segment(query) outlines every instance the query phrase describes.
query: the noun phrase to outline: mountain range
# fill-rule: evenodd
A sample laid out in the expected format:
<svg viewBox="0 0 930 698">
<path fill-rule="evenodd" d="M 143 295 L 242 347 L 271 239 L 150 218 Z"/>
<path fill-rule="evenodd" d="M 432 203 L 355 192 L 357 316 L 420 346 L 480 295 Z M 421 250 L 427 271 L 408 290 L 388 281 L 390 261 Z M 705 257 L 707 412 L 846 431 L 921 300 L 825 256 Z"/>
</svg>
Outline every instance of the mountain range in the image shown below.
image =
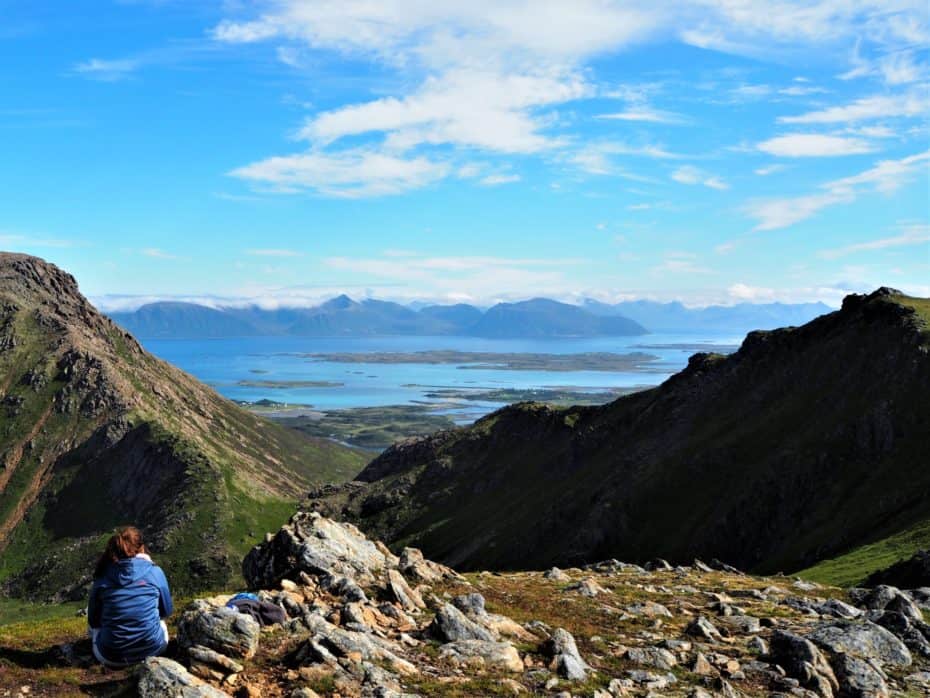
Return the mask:
<svg viewBox="0 0 930 698">
<path fill-rule="evenodd" d="M 484 310 L 468 304 L 412 306 L 372 299 L 356 301 L 343 294 L 316 307 L 266 309 L 256 306 L 234 307 L 210 307 L 192 303 L 160 302 L 146 304 L 135 310 L 109 313 L 113 320 L 140 338 L 204 338 L 289 335 L 300 336 L 450 335 L 504 338 L 627 336 L 658 332 L 727 331 L 742 334 L 750 330 L 800 324 L 831 310 L 823 303 L 789 304 L 744 304 L 691 309 L 679 303 L 664 304 L 647 301 L 628 302 L 612 305 L 589 300 L 578 306 L 543 298 L 511 303 L 500 303 Z"/>
<path fill-rule="evenodd" d="M 354 450 L 277 426 L 240 408 L 181 371 L 147 353 L 133 337 L 100 313 L 81 295 L 74 278 L 52 265 L 25 255 L 2 253 L 0 257 L 0 582 L 7 593 L 21 596 L 83 598 L 95 558 L 114 526 L 131 522 L 143 527 L 150 545 L 179 592 L 223 588 L 238 577 L 241 557 L 266 530 L 291 513 L 295 504 L 312 485 L 345 480 L 359 471 L 368 458 Z"/>
<path fill-rule="evenodd" d="M 351 484 L 316 495 L 311 505 L 325 513 L 344 518 L 395 546 L 416 545 L 437 560 L 469 569 L 539 569 L 551 565 L 570 566 L 607 558 L 641 562 L 657 556 L 681 563 L 717 557 L 742 569 L 764 572 L 793 571 L 913 532 L 911 547 L 930 541 L 930 470 L 926 466 L 930 438 L 930 302 L 883 288 L 867 296 L 847 296 L 841 309 L 796 328 L 752 332 L 732 355 L 696 353 L 685 369 L 656 388 L 626 396 L 604 406 L 560 409 L 532 402 L 508 406 L 467 427 L 397 444 L 372 461 Z M 874 570 L 877 558 L 863 557 L 857 561 L 860 578 Z"/>
</svg>

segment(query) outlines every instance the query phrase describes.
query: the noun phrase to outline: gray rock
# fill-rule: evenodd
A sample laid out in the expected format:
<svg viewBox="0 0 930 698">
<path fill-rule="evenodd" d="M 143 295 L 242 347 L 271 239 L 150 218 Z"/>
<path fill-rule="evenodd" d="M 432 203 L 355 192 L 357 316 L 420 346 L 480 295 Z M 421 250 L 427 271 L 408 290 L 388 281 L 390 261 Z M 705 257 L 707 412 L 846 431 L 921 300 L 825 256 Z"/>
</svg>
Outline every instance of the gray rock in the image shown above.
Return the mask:
<svg viewBox="0 0 930 698">
<path fill-rule="evenodd" d="M 301 571 L 313 577 L 328 575 L 348 577 L 362 584 L 375 582 L 378 572 L 396 564 L 396 559 L 392 560 L 374 543 L 369 540 L 352 524 L 335 522 L 314 512 L 299 512 L 269 540 L 257 546 L 250 551 L 243 562 L 243 574 L 250 588 L 277 588 L 282 579 L 299 579 Z"/>
<path fill-rule="evenodd" d="M 834 670 L 841 687 L 842 695 L 846 698 L 890 698 L 891 693 L 885 680 L 881 673 L 867 661 L 848 654 L 840 654 L 835 657 L 832 663 Z"/>
<path fill-rule="evenodd" d="M 846 619 L 853 619 L 863 616 L 862 610 L 840 600 L 831 598 L 822 603 L 812 605 L 813 610 L 823 615 Z"/>
<path fill-rule="evenodd" d="M 662 690 L 677 682 L 676 676 L 670 673 L 661 675 L 642 670 L 630 670 L 625 673 L 629 679 L 643 688 L 650 690 Z"/>
<path fill-rule="evenodd" d="M 479 593 L 470 593 L 468 594 L 460 595 L 453 598 L 452 602 L 454 606 L 470 617 L 485 617 L 487 614 L 485 607 L 485 598 Z"/>
<path fill-rule="evenodd" d="M 746 615 L 730 615 L 719 618 L 719 622 L 732 632 L 736 632 L 744 634 L 752 634 L 761 632 L 761 624 L 758 618 Z"/>
<path fill-rule="evenodd" d="M 445 644 L 440 647 L 440 657 L 448 659 L 458 664 L 469 664 L 477 660 L 488 668 L 502 670 L 521 674 L 525 668 L 515 647 L 510 642 L 500 642 L 476 640 L 461 640 Z"/>
<path fill-rule="evenodd" d="M 388 570 L 388 587 L 394 597 L 401 605 L 405 611 L 414 612 L 427 608 L 419 593 L 410 588 L 403 576 L 396 570 Z"/>
<path fill-rule="evenodd" d="M 205 679 L 221 680 L 232 674 L 238 674 L 244 670 L 243 665 L 232 659 L 211 649 L 197 645 L 187 649 L 191 672 Z"/>
<path fill-rule="evenodd" d="M 137 695 L 141 698 L 229 698 L 228 694 L 217 689 L 192 675 L 180 664 L 172 660 L 162 657 L 150 657 L 141 664 L 138 670 L 138 678 Z"/>
<path fill-rule="evenodd" d="M 889 665 L 903 667 L 909 666 L 912 662 L 912 657 L 907 647 L 889 631 L 867 620 L 835 621 L 818 626 L 809 636 L 811 641 L 835 654 L 846 653 L 868 660 L 875 660 L 881 666 Z"/>
<path fill-rule="evenodd" d="M 665 605 L 650 601 L 646 601 L 627 606 L 624 610 L 633 615 L 651 617 L 673 617 L 671 612 Z"/>
<path fill-rule="evenodd" d="M 643 566 L 646 571 L 669 571 L 673 569 L 672 565 L 667 561 L 661 558 L 657 558 L 647 562 Z"/>
<path fill-rule="evenodd" d="M 447 602 L 438 611 L 429 627 L 430 633 L 445 642 L 454 642 L 464 640 L 478 640 L 488 642 L 496 641 L 498 637 L 491 631 L 465 616 L 459 609 Z"/>
<path fill-rule="evenodd" d="M 761 655 L 765 655 L 769 653 L 769 645 L 764 639 L 758 636 L 754 636 L 748 641 L 747 646 L 750 651 Z"/>
<path fill-rule="evenodd" d="M 178 622 L 178 645 L 185 650 L 198 646 L 210 649 L 235 660 L 248 659 L 254 655 L 258 647 L 261 627 L 258 622 L 250 616 L 224 606 L 217 607 L 199 598 L 185 610 Z"/>
<path fill-rule="evenodd" d="M 629 648 L 625 654 L 625 658 L 637 664 L 653 667 L 664 671 L 668 671 L 675 667 L 678 663 L 674 655 L 668 650 L 656 647 L 649 647 L 645 648 Z"/>
<path fill-rule="evenodd" d="M 922 613 L 920 609 L 911 598 L 895 587 L 881 585 L 876 587 L 862 599 L 861 605 L 870 610 L 884 610 L 897 612 L 902 614 L 911 620 L 923 621 Z"/>
<path fill-rule="evenodd" d="M 422 553 L 418 548 L 403 548 L 398 561 L 398 567 L 404 575 L 417 581 L 431 584 L 446 579 L 461 578 L 455 571 L 448 567 L 425 559 Z"/>
<path fill-rule="evenodd" d="M 545 645 L 544 650 L 547 656 L 551 657 L 550 668 L 564 678 L 571 680 L 585 680 L 590 668 L 580 655 L 573 637 L 570 633 L 561 628 L 557 628 Z"/>
<path fill-rule="evenodd" d="M 809 640 L 789 632 L 776 630 L 772 636 L 770 653 L 772 661 L 782 666 L 788 675 L 798 680 L 801 685 L 814 691 L 825 698 L 832 698 L 839 685 L 832 668 L 818 648 Z"/>
<path fill-rule="evenodd" d="M 921 621 L 913 620 L 898 611 L 873 611 L 869 613 L 869 620 L 883 627 L 891 632 L 902 641 L 913 653 L 926 657 L 930 657 L 930 626 Z"/>
<path fill-rule="evenodd" d="M 543 577 L 548 580 L 560 583 L 567 583 L 571 581 L 571 577 L 557 567 L 552 567 L 543 574 Z"/>
<path fill-rule="evenodd" d="M 688 635 L 702 639 L 709 642 L 719 641 L 723 638 L 717 628 L 704 616 L 698 616 L 686 627 L 684 632 Z"/>
</svg>

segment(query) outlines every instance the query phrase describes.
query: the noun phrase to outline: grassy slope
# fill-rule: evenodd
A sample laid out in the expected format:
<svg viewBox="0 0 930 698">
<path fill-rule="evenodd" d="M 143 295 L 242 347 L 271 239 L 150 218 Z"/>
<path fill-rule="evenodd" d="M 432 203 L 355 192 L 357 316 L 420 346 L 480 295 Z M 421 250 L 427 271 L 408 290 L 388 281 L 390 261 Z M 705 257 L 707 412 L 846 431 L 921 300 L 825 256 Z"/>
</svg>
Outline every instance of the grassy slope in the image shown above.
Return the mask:
<svg viewBox="0 0 930 698">
<path fill-rule="evenodd" d="M 273 530 L 290 515 L 301 496 L 313 483 L 347 481 L 363 467 L 370 455 L 326 440 L 310 438 L 244 411 L 189 376 L 146 353 L 122 331 L 87 308 L 90 319 L 78 316 L 71 334 L 64 336 L 57 325 L 38 321 L 37 308 L 50 312 L 29 293 L 20 290 L 5 294 L 9 301 L 3 312 L 3 335 L 14 339 L 0 357 L 0 452 L 11 467 L 0 468 L 0 477 L 10 476 L 0 491 L 0 583 L 9 583 L 26 572 L 21 584 L 12 583 L 10 592 L 43 596 L 77 581 L 88 571 L 109 530 L 124 523 L 156 524 L 166 532 L 155 544 L 159 557 L 179 591 L 238 584 L 239 559 L 268 530 Z M 102 362 L 109 385 L 132 404 L 129 412 L 106 408 L 92 415 L 80 409 L 81 400 L 95 389 L 99 376 L 62 378 L 58 364 L 64 350 L 74 342 L 82 352 Z M 131 424 L 131 435 L 113 447 L 81 447 L 101 427 L 123 419 Z M 120 500 L 135 498 L 144 502 L 146 487 L 156 488 L 159 501 L 140 509 Z M 55 398 L 67 394 L 71 409 L 53 407 Z M 45 383 L 27 384 L 28 375 L 44 376 Z"/>
</svg>

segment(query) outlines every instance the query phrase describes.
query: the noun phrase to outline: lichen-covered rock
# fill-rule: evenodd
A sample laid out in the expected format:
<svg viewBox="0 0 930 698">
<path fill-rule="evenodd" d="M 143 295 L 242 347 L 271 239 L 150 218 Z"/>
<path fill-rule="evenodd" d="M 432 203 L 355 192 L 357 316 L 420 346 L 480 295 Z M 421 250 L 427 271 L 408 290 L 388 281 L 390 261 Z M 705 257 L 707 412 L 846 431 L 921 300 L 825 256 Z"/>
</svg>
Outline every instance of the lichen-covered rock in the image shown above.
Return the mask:
<svg viewBox="0 0 930 698">
<path fill-rule="evenodd" d="M 880 585 L 871 590 L 862 600 L 861 605 L 870 610 L 891 611 L 900 613 L 911 620 L 923 621 L 923 617 L 920 609 L 911 598 L 895 587 L 884 585 Z"/>
<path fill-rule="evenodd" d="M 208 684 L 192 675 L 179 663 L 163 657 L 150 657 L 141 664 L 138 670 L 138 675 L 137 695 L 141 698 L 229 698 L 228 694 Z"/>
<path fill-rule="evenodd" d="M 890 690 L 881 672 L 868 662 L 852 655 L 846 654 L 840 654 L 835 657 L 832 664 L 841 687 L 841 691 L 844 698 L 890 698 Z"/>
<path fill-rule="evenodd" d="M 429 629 L 434 636 L 446 642 L 453 642 L 464 640 L 496 641 L 498 637 L 493 632 L 467 617 L 464 613 L 451 604 L 445 603 L 437 612 Z"/>
<path fill-rule="evenodd" d="M 544 651 L 551 658 L 550 669 L 566 679 L 582 681 L 586 679 L 590 667 L 581 657 L 574 638 L 569 632 L 561 628 L 557 628 L 545 645 Z"/>
<path fill-rule="evenodd" d="M 198 646 L 210 649 L 235 660 L 248 659 L 254 656 L 258 647 L 261 628 L 258 622 L 250 616 L 224 606 L 214 606 L 204 600 L 200 599 L 193 602 L 184 612 L 178 622 L 178 645 L 185 650 Z"/>
<path fill-rule="evenodd" d="M 243 562 L 243 575 L 250 588 L 276 588 L 282 579 L 298 580 L 301 572 L 314 576 L 341 576 L 349 578 L 360 584 L 373 583 L 380 572 L 386 569 L 392 562 L 378 546 L 367 538 L 354 525 L 332 521 L 315 512 L 298 512 L 272 537 L 250 551 Z"/>
<path fill-rule="evenodd" d="M 666 671 L 670 670 L 678 664 L 677 660 L 671 652 L 665 649 L 654 647 L 648 647 L 644 648 L 632 648 L 628 650 L 625 655 L 626 659 L 640 665 L 649 666 Z"/>
<path fill-rule="evenodd" d="M 484 667 L 518 673 L 523 672 L 524 666 L 515 647 L 508 642 L 500 642 L 476 640 L 461 640 L 444 644 L 440 649 L 440 657 L 448 659 L 457 664 L 479 665 Z"/>
<path fill-rule="evenodd" d="M 859 621 L 837 621 L 818 626 L 809 636 L 811 641 L 835 654 L 846 653 L 868 660 L 873 660 L 881 666 L 891 666 L 906 667 L 912 663 L 911 653 L 903 643 L 889 631 L 867 620 Z"/>
<path fill-rule="evenodd" d="M 778 630 L 772 636 L 770 649 L 772 660 L 783 668 L 788 675 L 798 680 L 803 686 L 812 690 L 825 698 L 832 698 L 839 685 L 832 668 L 818 648 L 809 640 L 789 632 Z"/>
<path fill-rule="evenodd" d="M 388 587 L 394 597 L 403 607 L 405 611 L 414 612 L 424 609 L 426 605 L 419 593 L 410 588 L 403 576 L 396 570 L 388 570 Z"/>
</svg>

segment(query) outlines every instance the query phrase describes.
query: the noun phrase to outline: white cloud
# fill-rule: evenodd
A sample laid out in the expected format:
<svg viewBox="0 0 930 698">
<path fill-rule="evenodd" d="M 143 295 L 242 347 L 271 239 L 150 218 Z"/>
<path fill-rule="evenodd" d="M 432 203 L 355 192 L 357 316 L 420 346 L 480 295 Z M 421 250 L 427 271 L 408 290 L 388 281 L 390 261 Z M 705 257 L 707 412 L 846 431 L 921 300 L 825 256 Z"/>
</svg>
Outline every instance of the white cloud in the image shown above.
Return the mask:
<svg viewBox="0 0 930 698">
<path fill-rule="evenodd" d="M 916 173 L 927 171 L 924 163 L 930 160 L 930 150 L 897 160 L 884 160 L 859 174 L 825 183 L 818 192 L 803 196 L 763 200 L 751 203 L 744 211 L 758 222 L 754 229 L 761 231 L 784 228 L 807 219 L 825 208 L 842 203 L 851 203 L 865 192 L 891 193 L 913 179 Z"/>
<path fill-rule="evenodd" d="M 677 169 L 670 175 L 671 179 L 682 184 L 691 185 L 700 185 L 719 190 L 726 190 L 730 186 L 717 176 L 709 174 L 698 168 L 690 165 L 686 165 Z"/>
<path fill-rule="evenodd" d="M 404 158 L 365 149 L 353 149 L 327 154 L 313 151 L 297 155 L 273 157 L 233 170 L 230 175 L 276 191 L 291 192 L 314 190 L 332 196 L 350 198 L 395 194 L 412 189 L 421 188 L 445 177 L 450 171 L 449 164 L 431 160 L 425 157 Z"/>
<path fill-rule="evenodd" d="M 492 174 L 484 177 L 479 180 L 479 183 L 485 186 L 495 186 L 505 184 L 519 182 L 521 178 L 518 174 Z"/>
<path fill-rule="evenodd" d="M 897 247 L 921 245 L 926 248 L 926 252 L 930 253 L 928 245 L 930 241 L 930 225 L 924 224 L 917 224 L 904 227 L 903 231 L 898 235 L 852 244 L 837 248 L 820 251 L 819 256 L 828 259 L 833 259 L 861 252 L 867 252 Z"/>
<path fill-rule="evenodd" d="M 667 124 L 681 124 L 687 121 L 682 115 L 645 106 L 641 106 L 619 112 L 603 114 L 596 116 L 600 119 Z"/>
<path fill-rule="evenodd" d="M 93 79 L 109 82 L 125 79 L 131 76 L 140 66 L 139 60 L 131 59 L 122 59 L 108 60 L 94 58 L 75 64 L 73 71 Z"/>
<path fill-rule="evenodd" d="M 252 256 L 268 257 L 289 258 L 299 257 L 303 256 L 303 253 L 295 250 L 278 248 L 262 248 L 258 249 L 250 249 L 246 250 L 246 254 Z"/>
<path fill-rule="evenodd" d="M 785 165 L 777 163 L 761 167 L 755 169 L 754 173 L 760 176 L 767 176 L 783 170 L 785 169 Z"/>
<path fill-rule="evenodd" d="M 492 71 L 457 69 L 438 77 L 430 77 L 414 94 L 400 99 L 391 97 L 324 112 L 309 120 L 301 130 L 300 137 L 321 144 L 327 144 L 344 137 L 374 132 L 387 132 L 386 146 L 391 149 L 405 150 L 421 144 L 451 144 L 507 153 L 530 153 L 554 147 L 559 141 L 541 134 L 546 121 L 530 113 L 531 109 L 572 100 L 591 94 L 592 89 L 581 76 L 570 72 L 552 71 L 531 74 L 505 75 Z"/>
<path fill-rule="evenodd" d="M 784 123 L 813 124 L 847 123 L 882 118 L 905 117 L 922 117 L 930 110 L 930 97 L 925 93 L 917 91 L 906 94 L 898 95 L 878 95 L 861 98 L 849 104 L 831 107 L 799 115 L 778 117 L 778 121 Z"/>
<path fill-rule="evenodd" d="M 239 169 L 235 173 L 273 184 L 278 191 L 316 191 L 324 194 L 361 196 L 405 191 L 435 179 L 442 168 L 425 150 L 446 147 L 444 155 L 454 169 L 458 148 L 476 149 L 501 154 L 548 153 L 569 148 L 576 139 L 556 109 L 575 100 L 591 97 L 598 92 L 586 64 L 595 57 L 648 41 L 680 40 L 734 53 L 765 55 L 774 48 L 838 49 L 861 35 L 870 46 L 892 51 L 922 35 L 922 6 L 915 0 L 859 0 L 800 4 L 786 0 L 688 0 L 678 3 L 607 0 L 397 0 L 333 2 L 329 0 L 269 0 L 228 5 L 243 16 L 226 18 L 211 31 L 215 40 L 229 44 L 276 41 L 279 59 L 291 65 L 299 64 L 300 50 L 331 51 L 402 72 L 404 88 L 398 94 L 318 112 L 304 124 L 299 136 L 311 143 L 310 153 L 272 158 Z M 341 163 L 352 160 L 359 144 L 345 141 L 365 135 L 367 153 L 392 160 L 401 177 L 396 183 L 380 177 L 373 187 L 364 176 L 351 185 L 331 185 L 313 173 L 319 169 L 334 170 L 346 180 Z M 680 123 L 679 115 L 650 107 L 644 96 L 628 95 L 628 108 L 603 116 L 628 123 Z M 607 154 L 583 154 L 592 164 L 588 169 L 625 177 L 626 171 L 609 165 Z M 719 178 L 705 177 L 705 186 L 725 188 Z M 402 158 L 397 154 L 415 150 L 419 156 Z"/>
<path fill-rule="evenodd" d="M 775 137 L 757 144 L 758 150 L 779 157 L 817 157 L 849 155 L 867 153 L 873 150 L 870 144 L 860 139 L 818 134 L 789 134 Z"/>
</svg>

